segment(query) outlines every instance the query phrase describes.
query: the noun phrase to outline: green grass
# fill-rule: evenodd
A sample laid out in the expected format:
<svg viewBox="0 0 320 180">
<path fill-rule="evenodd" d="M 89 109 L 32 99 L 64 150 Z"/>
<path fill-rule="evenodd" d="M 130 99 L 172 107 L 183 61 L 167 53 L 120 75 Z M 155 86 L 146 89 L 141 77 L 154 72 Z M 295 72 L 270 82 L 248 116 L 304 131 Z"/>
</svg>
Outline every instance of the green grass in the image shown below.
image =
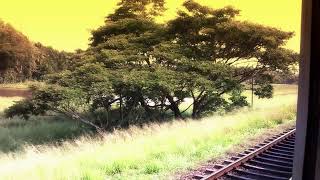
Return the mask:
<svg viewBox="0 0 320 180">
<path fill-rule="evenodd" d="M 9 119 L 3 118 L 3 111 L 12 105 L 17 101 L 21 100 L 21 97 L 0 97 L 0 153 L 16 151 L 24 151 L 23 147 L 27 145 L 41 145 L 51 143 L 58 143 L 63 140 L 73 138 L 85 133 L 88 129 L 84 127 L 80 124 L 66 119 L 62 117 L 32 117 L 27 121 L 17 117 Z"/>
<path fill-rule="evenodd" d="M 0 179 L 35 179 L 91 179 L 95 180 L 110 179 L 169 179 L 174 174 L 195 166 L 204 161 L 222 156 L 235 146 L 243 144 L 248 137 L 255 137 L 281 124 L 294 124 L 296 94 L 287 92 L 295 91 L 295 86 L 283 87 L 279 86 L 273 99 L 266 100 L 256 99 L 254 108 L 245 108 L 223 116 L 214 116 L 195 121 L 191 120 L 170 122 L 166 123 L 149 125 L 142 128 L 132 127 L 127 130 L 120 130 L 107 134 L 102 138 L 91 136 L 83 136 L 62 142 L 58 145 L 40 145 L 34 146 L 34 141 L 29 141 L 29 144 L 24 144 L 20 147 L 21 151 L 14 153 L 8 153 L 0 155 Z M 28 127 L 20 126 L 25 130 L 17 129 L 12 131 L 10 137 L 18 137 L 25 141 L 22 137 L 34 133 L 30 139 L 52 133 L 53 129 L 46 120 L 44 124 L 38 123 L 38 129 L 32 124 Z M 8 138 L 7 132 L 2 133 L 0 128 L 0 137 Z M 15 133 L 24 131 L 26 134 L 16 135 Z M 38 135 L 36 131 L 44 131 Z M 50 140 L 57 137 L 49 137 Z"/>
<path fill-rule="evenodd" d="M 69 120 L 63 119 L 61 116 L 59 119 L 56 117 L 33 117 L 27 121 L 22 120 L 18 118 L 8 119 L 0 118 L 0 152 L 7 153 L 5 152 L 25 151 L 24 147 L 30 145 L 34 146 L 47 144 L 50 143 L 58 143 L 63 140 L 70 139 L 77 137 L 86 132 L 88 133 L 88 129 L 77 123 Z"/>
<path fill-rule="evenodd" d="M 288 104 L 296 104 L 297 100 L 298 85 L 288 85 L 278 84 L 274 84 L 273 87 L 274 87 L 274 91 L 273 98 L 269 99 L 260 99 L 256 96 L 254 96 L 254 102 L 253 109 L 258 109 L 271 108 L 275 106 L 280 106 Z M 251 103 L 251 91 L 246 91 L 244 95 L 247 96 L 247 100 Z"/>
</svg>

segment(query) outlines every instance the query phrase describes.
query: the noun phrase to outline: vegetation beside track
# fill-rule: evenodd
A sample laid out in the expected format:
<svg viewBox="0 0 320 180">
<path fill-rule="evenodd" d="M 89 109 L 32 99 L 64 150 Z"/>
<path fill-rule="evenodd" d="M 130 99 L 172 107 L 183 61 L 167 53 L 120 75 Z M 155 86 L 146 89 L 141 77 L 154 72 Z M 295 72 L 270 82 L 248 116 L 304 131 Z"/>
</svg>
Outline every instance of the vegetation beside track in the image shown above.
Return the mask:
<svg viewBox="0 0 320 180">
<path fill-rule="evenodd" d="M 193 0 L 185 0 L 177 10 L 176 16 L 163 22 L 158 21 L 167 11 L 166 0 L 121 0 L 112 13 L 106 16 L 100 27 L 91 31 L 89 48 L 69 53 L 29 41 L 27 37 L 8 24 L 0 20 L 0 59 L 0 83 L 11 83 L 29 81 L 39 81 L 44 82 L 23 90 L 26 94 L 12 93 L 26 88 L 25 84 L 0 85 L 0 96 L 22 96 L 27 98 L 13 105 L 17 98 L 2 98 L 0 109 L 6 109 L 0 117 L 0 153 L 0 179 L 159 179 L 167 179 L 172 173 L 189 168 L 203 161 L 222 155 L 231 148 L 244 142 L 249 137 L 253 137 L 280 124 L 292 123 L 294 118 L 296 94 L 286 92 L 287 87 L 276 87 L 285 93 L 279 93 L 272 100 L 273 92 L 272 83 L 286 81 L 282 76 L 293 75 L 300 58 L 298 53 L 286 48 L 286 43 L 293 37 L 295 33 L 268 26 L 239 20 L 240 10 L 230 7 L 214 9 Z M 248 100 L 251 93 L 255 95 L 251 108 Z"/>
<path fill-rule="evenodd" d="M 20 147 L 20 151 L 0 155 L 0 179 L 24 179 L 28 176 L 32 179 L 166 179 L 177 172 L 183 171 L 209 159 L 220 157 L 232 148 L 242 144 L 250 137 L 254 137 L 281 124 L 294 123 L 296 94 L 286 93 L 295 91 L 296 86 L 278 86 L 273 99 L 255 99 L 255 105 L 253 109 L 247 108 L 221 116 L 215 115 L 199 120 L 176 121 L 160 124 L 153 124 L 142 127 L 132 127 L 127 130 L 117 130 L 112 133 L 105 134 L 103 138 L 87 135 L 74 138 L 82 134 L 75 133 L 73 138 L 69 140 L 59 137 L 50 137 L 60 139 L 60 144 L 42 145 L 25 144 Z M 72 125 L 65 124 L 55 129 L 49 125 L 29 126 L 29 133 L 41 130 L 45 132 L 59 132 L 60 128 Z M 12 132 L 23 131 L 23 129 L 9 127 L 7 123 L 14 123 L 8 121 L 1 124 L 1 128 L 6 128 L 7 132 L 1 136 L 9 134 L 10 138 L 22 138 Z M 45 134 L 35 134 L 29 138 L 44 138 Z"/>
</svg>

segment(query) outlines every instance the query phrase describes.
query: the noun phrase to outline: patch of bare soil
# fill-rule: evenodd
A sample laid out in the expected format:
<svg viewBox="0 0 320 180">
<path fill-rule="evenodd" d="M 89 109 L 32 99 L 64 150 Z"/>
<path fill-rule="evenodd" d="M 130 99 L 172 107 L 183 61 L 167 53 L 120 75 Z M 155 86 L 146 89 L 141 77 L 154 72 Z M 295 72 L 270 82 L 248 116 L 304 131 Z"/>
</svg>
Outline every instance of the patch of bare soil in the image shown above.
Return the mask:
<svg viewBox="0 0 320 180">
<path fill-rule="evenodd" d="M 27 98 L 31 97 L 31 93 L 30 90 L 24 89 L 20 89 L 4 88 L 0 88 L 0 97 L 22 97 Z"/>
</svg>

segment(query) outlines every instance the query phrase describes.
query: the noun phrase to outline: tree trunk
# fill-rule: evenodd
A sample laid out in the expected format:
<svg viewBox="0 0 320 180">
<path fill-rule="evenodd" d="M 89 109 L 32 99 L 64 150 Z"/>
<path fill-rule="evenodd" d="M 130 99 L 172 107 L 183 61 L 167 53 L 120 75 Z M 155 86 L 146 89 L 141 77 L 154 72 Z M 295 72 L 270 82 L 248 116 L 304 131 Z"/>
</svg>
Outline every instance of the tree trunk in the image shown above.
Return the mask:
<svg viewBox="0 0 320 180">
<path fill-rule="evenodd" d="M 141 96 L 143 95 L 139 96 L 139 100 L 141 105 L 144 109 L 149 117 L 150 119 L 152 115 L 151 109 L 150 108 L 144 100 L 143 96 Z"/>
<path fill-rule="evenodd" d="M 192 113 L 192 117 L 193 119 L 197 119 L 200 118 L 200 115 L 203 109 L 203 102 L 207 96 L 206 94 L 203 94 L 204 92 L 205 91 L 201 92 L 199 96 L 196 98 L 194 97 L 193 109 Z"/>
<path fill-rule="evenodd" d="M 169 108 L 172 110 L 176 119 L 181 119 L 183 118 L 177 103 L 175 102 L 173 97 L 169 95 L 167 95 L 167 99 L 169 100 L 170 104 Z"/>
<path fill-rule="evenodd" d="M 196 115 L 196 112 L 198 108 L 198 102 L 199 104 L 198 100 L 199 99 L 195 97 L 193 92 L 192 91 L 193 102 L 192 117 L 192 119 L 195 119 Z"/>
<path fill-rule="evenodd" d="M 192 119 L 196 119 L 200 118 L 201 108 L 201 104 L 200 106 L 199 102 L 195 102 L 193 106 L 192 117 Z"/>
<path fill-rule="evenodd" d="M 197 102 L 194 102 L 192 113 L 192 119 L 196 119 L 197 117 L 197 111 L 198 107 Z"/>
<path fill-rule="evenodd" d="M 122 106 L 123 102 L 122 95 L 120 92 L 120 103 L 119 101 L 120 105 L 120 116 L 122 123 L 123 121 L 123 107 Z"/>
</svg>

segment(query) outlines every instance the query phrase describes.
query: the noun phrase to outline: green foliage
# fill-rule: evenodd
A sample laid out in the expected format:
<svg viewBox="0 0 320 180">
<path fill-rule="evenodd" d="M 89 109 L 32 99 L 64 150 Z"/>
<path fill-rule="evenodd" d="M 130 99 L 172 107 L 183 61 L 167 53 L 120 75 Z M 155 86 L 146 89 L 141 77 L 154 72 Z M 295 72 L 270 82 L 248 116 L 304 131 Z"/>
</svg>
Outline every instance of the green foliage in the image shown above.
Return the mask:
<svg viewBox="0 0 320 180">
<path fill-rule="evenodd" d="M 155 16 L 161 15 L 164 10 L 165 10 L 164 6 L 165 2 L 164 0 L 122 0 L 118 3 L 118 7 L 113 14 L 109 15 L 108 18 L 110 20 L 115 21 L 128 18 L 151 18 Z"/>
<path fill-rule="evenodd" d="M 254 94 L 258 96 L 260 98 L 272 98 L 273 93 L 273 89 L 272 85 L 268 84 L 261 86 L 255 89 L 255 90 Z"/>
<path fill-rule="evenodd" d="M 8 83 L 19 82 L 32 79 L 41 80 L 42 76 L 53 73 L 61 71 L 68 68 L 71 66 L 71 62 L 74 58 L 72 53 L 60 52 L 50 47 L 43 46 L 41 43 L 34 43 L 30 42 L 26 36 L 14 29 L 11 25 L 7 24 L 0 20 L 0 83 Z"/>
<path fill-rule="evenodd" d="M 82 126 L 79 123 L 71 121 L 60 116 L 54 117 L 44 117 L 46 116 L 39 117 L 31 116 L 28 121 L 23 121 L 18 117 L 7 119 L 0 117 L 0 152 L 5 152 L 3 153 L 18 151 L 24 151 L 24 146 L 31 145 L 35 146 L 38 145 L 42 145 L 52 143 L 58 143 L 63 141 L 67 139 L 71 139 L 90 132 L 88 128 Z"/>
<path fill-rule="evenodd" d="M 50 47 L 45 46 L 40 43 L 39 43 L 34 44 L 34 45 L 38 53 L 38 56 L 36 62 L 36 68 L 32 73 L 32 79 L 38 80 L 42 80 L 43 76 L 50 74 L 59 72 L 63 70 L 68 69 L 71 67 L 72 61 L 74 55 L 72 53 L 62 52 L 56 50 Z"/>
<path fill-rule="evenodd" d="M 31 114 L 39 115 L 41 113 L 37 112 L 36 111 L 34 105 L 31 101 L 27 100 L 23 100 L 23 101 L 18 102 L 13 106 L 5 110 L 4 112 L 7 118 L 11 118 L 15 116 L 21 116 L 25 119 L 28 120 Z"/>
<path fill-rule="evenodd" d="M 37 88 L 31 101 L 46 110 L 52 110 L 63 113 L 87 123 L 95 127 L 105 127 L 113 124 L 108 115 L 117 112 L 119 126 L 126 127 L 132 124 L 137 124 L 154 119 L 160 119 L 171 113 L 176 118 L 184 118 L 182 114 L 192 107 L 192 118 L 198 118 L 209 113 L 221 110 L 230 110 L 248 105 L 246 99 L 242 94 L 245 89 L 244 85 L 254 77 L 255 81 L 255 94 L 262 98 L 270 98 L 273 94 L 271 72 L 284 72 L 297 63 L 299 58 L 298 54 L 284 48 L 285 43 L 294 35 L 290 32 L 285 32 L 278 29 L 248 22 L 244 22 L 236 20 L 240 10 L 229 7 L 214 9 L 202 5 L 192 0 L 185 1 L 176 18 L 164 24 L 157 23 L 154 18 L 164 11 L 164 1 L 145 0 L 141 1 L 133 0 L 121 0 L 115 12 L 107 17 L 104 25 L 92 32 L 91 47 L 85 52 L 79 52 L 73 56 L 81 61 L 74 61 L 74 65 L 63 72 L 46 76 L 46 81 L 50 86 L 42 90 Z M 94 116 L 102 110 L 106 112 L 106 120 L 88 120 L 82 115 Z M 181 109 L 181 103 L 192 98 L 192 105 L 186 109 Z"/>
<path fill-rule="evenodd" d="M 231 111 L 237 108 L 239 108 L 244 107 L 249 105 L 249 103 L 247 101 L 247 97 L 242 95 L 244 94 L 242 92 L 241 90 L 234 89 L 236 90 L 233 90 L 229 99 L 231 102 L 231 103 L 227 105 L 226 109 L 229 111 Z"/>
<path fill-rule="evenodd" d="M 300 75 L 294 72 L 271 72 L 271 73 L 273 77 L 273 82 L 277 84 L 298 84 L 299 76 Z"/>
<path fill-rule="evenodd" d="M 79 111 L 83 109 L 86 105 L 85 100 L 83 100 L 82 92 L 78 89 L 69 89 L 56 85 L 52 86 L 44 86 L 32 87 L 32 98 L 17 103 L 13 106 L 9 108 L 4 112 L 7 117 L 12 117 L 16 115 L 20 115 L 27 119 L 28 119 L 30 115 L 44 115 L 48 111 L 53 111 L 58 113 L 62 113 L 72 118 L 72 111 Z"/>
<path fill-rule="evenodd" d="M 255 82 L 258 86 L 255 88 L 254 89 L 254 94 L 258 96 L 260 98 L 272 98 L 273 94 L 273 86 L 271 85 L 272 81 L 272 76 L 269 74 L 262 74 L 255 78 Z"/>
<path fill-rule="evenodd" d="M 29 41 L 26 36 L 19 32 L 14 29 L 11 25 L 7 24 L 0 20 L 0 83 L 7 82 L 15 82 L 21 80 L 29 79 L 32 75 L 32 70 L 35 69 L 35 61 L 30 61 L 36 53 L 32 45 Z"/>
<path fill-rule="evenodd" d="M 257 105 L 258 110 L 246 110 L 222 116 L 214 116 L 198 120 L 176 121 L 170 123 L 149 125 L 142 128 L 132 127 L 128 130 L 120 130 L 113 133 L 105 133 L 105 138 L 83 137 L 65 142 L 60 146 L 42 146 L 38 148 L 32 145 L 25 147 L 25 152 L 0 156 L 1 165 L 6 169 L 0 175 L 0 179 L 9 180 L 14 179 L 21 180 L 31 176 L 35 179 L 79 179 L 83 178 L 96 179 L 177 179 L 176 175 L 193 167 L 205 161 L 215 159 L 221 159 L 234 149 L 249 147 L 256 144 L 256 140 L 261 139 L 261 135 L 273 133 L 278 134 L 285 129 L 293 127 L 296 113 L 295 104 L 296 95 L 277 96 L 273 99 L 261 100 L 270 107 Z M 0 139 L 2 134 L 6 139 L 10 135 L 16 139 L 20 138 L 24 140 L 31 138 L 43 137 L 42 133 L 55 132 L 46 126 L 31 125 L 25 128 L 14 129 L 9 133 L 0 128 Z M 61 122 L 60 128 L 69 127 Z M 41 133 L 35 133 L 39 128 L 43 128 Z M 15 141 L 6 141 L 10 144 Z M 277 126 L 283 123 L 285 126 Z M 51 128 L 56 130 L 59 128 Z"/>
</svg>

